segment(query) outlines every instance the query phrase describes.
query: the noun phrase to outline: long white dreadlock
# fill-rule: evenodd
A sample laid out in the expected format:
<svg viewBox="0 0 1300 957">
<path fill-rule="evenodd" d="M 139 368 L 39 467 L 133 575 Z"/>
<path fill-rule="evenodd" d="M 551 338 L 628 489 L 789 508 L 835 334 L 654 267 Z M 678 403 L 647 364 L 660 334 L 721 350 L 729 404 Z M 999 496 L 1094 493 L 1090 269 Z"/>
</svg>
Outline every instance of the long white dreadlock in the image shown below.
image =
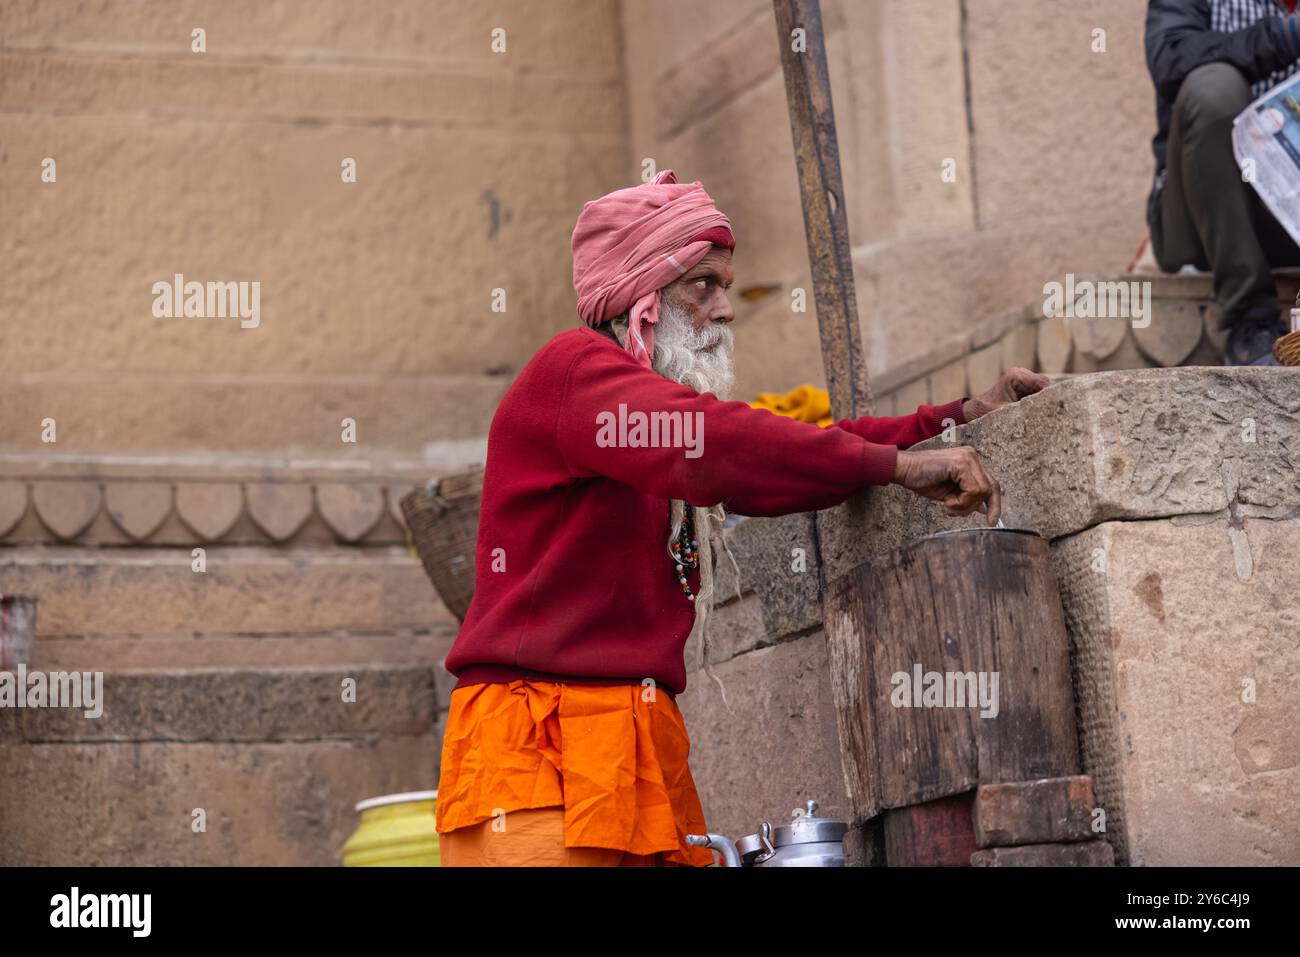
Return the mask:
<svg viewBox="0 0 1300 957">
<path fill-rule="evenodd" d="M 706 508 L 689 506 L 693 512 L 696 537 L 699 543 L 698 557 L 700 576 L 700 587 L 695 599 L 695 620 L 687 641 L 699 637 L 700 663 L 705 673 L 717 683 L 725 706 L 730 711 L 723 682 L 712 669 L 709 657 L 709 640 L 708 621 L 712 614 L 714 593 L 713 538 L 715 533 L 733 567 L 736 577 L 736 598 L 740 597 L 740 569 L 723 533 L 726 514 L 721 504 Z M 687 504 L 678 498 L 670 502 L 669 524 L 670 529 L 667 545 L 669 557 L 674 557 L 670 547 L 677 539 L 684 521 Z"/>
</svg>

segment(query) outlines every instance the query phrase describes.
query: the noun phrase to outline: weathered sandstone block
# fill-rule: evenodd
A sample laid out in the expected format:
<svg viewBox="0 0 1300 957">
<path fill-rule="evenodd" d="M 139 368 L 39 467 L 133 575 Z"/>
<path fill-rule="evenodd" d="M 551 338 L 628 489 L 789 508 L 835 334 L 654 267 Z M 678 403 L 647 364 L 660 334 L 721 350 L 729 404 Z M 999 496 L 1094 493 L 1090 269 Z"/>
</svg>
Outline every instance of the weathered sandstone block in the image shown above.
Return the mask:
<svg viewBox="0 0 1300 957">
<path fill-rule="evenodd" d="M 1300 521 L 1253 518 L 1194 525 L 1180 519 L 1106 523 L 1058 542 L 1053 553 L 1071 639 L 1084 771 L 1093 777 L 1098 806 L 1106 812 L 1106 835 L 1121 862 L 1142 865 L 1300 865 L 1300 603 L 1296 591 L 1296 569 L 1300 567 Z"/>
</svg>

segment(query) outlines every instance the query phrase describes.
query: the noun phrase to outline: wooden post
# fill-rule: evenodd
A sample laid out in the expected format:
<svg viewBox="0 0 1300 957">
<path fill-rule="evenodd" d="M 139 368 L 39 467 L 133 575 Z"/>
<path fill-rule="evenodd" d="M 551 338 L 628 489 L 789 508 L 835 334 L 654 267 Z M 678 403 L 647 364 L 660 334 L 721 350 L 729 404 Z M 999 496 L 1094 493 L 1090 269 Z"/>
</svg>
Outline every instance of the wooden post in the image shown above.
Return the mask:
<svg viewBox="0 0 1300 957">
<path fill-rule="evenodd" d="M 807 241 L 824 367 L 833 414 L 838 418 L 855 418 L 871 414 L 872 403 L 860 330 L 843 186 L 819 0 L 774 0 L 774 5 Z"/>
</svg>

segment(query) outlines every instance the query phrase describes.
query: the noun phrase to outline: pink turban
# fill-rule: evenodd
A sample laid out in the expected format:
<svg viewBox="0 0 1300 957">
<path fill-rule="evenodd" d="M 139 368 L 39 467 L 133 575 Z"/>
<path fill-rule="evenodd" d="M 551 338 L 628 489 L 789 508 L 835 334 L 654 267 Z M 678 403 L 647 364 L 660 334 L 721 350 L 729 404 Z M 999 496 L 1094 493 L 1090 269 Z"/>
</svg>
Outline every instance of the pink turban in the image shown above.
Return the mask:
<svg viewBox="0 0 1300 957">
<path fill-rule="evenodd" d="M 700 183 L 678 184 L 673 170 L 663 170 L 652 182 L 622 189 L 585 204 L 572 235 L 573 277 L 579 317 L 594 327 L 629 311 L 628 351 L 641 365 L 650 368 L 653 351 L 653 325 L 659 320 L 660 290 L 696 265 L 715 244 L 733 249 L 735 244 L 729 219 L 719 211 Z"/>
</svg>

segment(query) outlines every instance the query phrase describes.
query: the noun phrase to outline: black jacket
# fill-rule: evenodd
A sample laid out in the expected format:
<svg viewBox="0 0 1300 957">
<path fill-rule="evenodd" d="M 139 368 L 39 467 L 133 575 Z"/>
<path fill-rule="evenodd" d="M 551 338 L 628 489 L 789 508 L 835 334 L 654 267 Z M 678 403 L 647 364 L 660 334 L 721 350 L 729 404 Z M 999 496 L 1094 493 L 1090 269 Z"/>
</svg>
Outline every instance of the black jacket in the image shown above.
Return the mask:
<svg viewBox="0 0 1300 957">
<path fill-rule="evenodd" d="M 1165 151 L 1172 107 L 1184 78 L 1195 68 L 1211 62 L 1226 62 L 1237 68 L 1251 85 L 1266 79 L 1273 73 L 1287 68 L 1300 58 L 1300 24 L 1295 16 L 1267 17 L 1246 28 L 1232 32 L 1212 31 L 1211 4 L 1219 0 L 1149 0 L 1145 31 L 1147 64 L 1156 89 L 1158 130 L 1152 144 L 1156 159 L 1157 179 L 1165 164 Z M 1279 13 L 1286 13 L 1285 7 L 1278 3 Z"/>
</svg>

